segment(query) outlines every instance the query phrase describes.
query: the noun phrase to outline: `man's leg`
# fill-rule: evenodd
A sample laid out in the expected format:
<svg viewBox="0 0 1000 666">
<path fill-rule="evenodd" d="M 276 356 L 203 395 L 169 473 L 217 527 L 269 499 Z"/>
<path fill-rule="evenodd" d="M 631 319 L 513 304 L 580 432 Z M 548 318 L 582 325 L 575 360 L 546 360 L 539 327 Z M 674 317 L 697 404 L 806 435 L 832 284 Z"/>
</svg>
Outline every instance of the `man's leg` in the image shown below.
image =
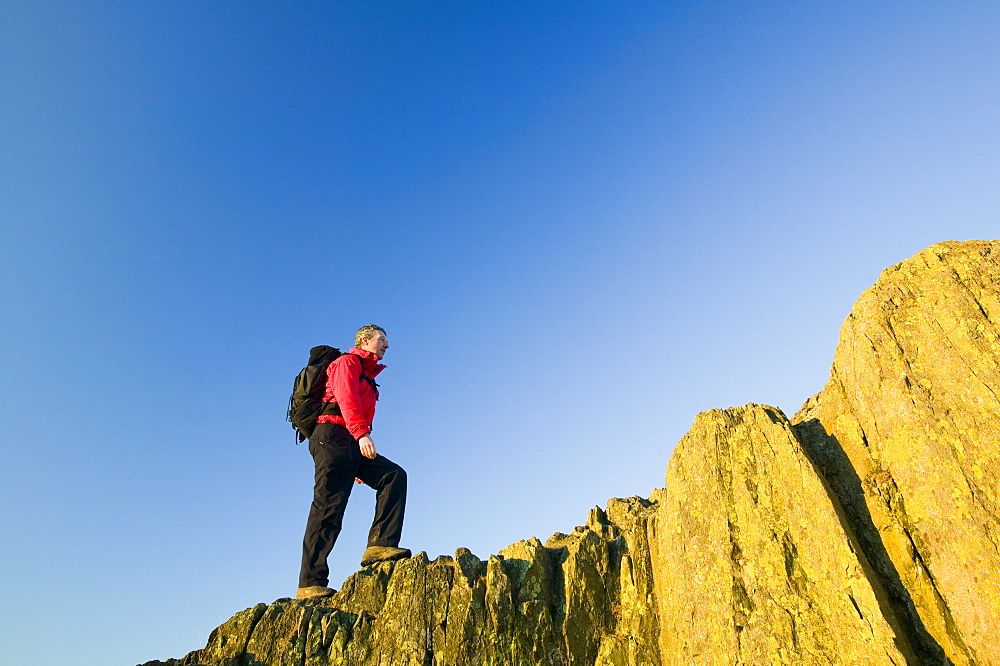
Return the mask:
<svg viewBox="0 0 1000 666">
<path fill-rule="evenodd" d="M 377 491 L 375 515 L 368 539 L 368 547 L 381 546 L 398 547 L 401 536 L 405 509 L 407 486 L 406 472 L 398 465 L 383 456 L 379 455 L 373 460 L 362 458 L 356 474 L 364 483 Z"/>
<path fill-rule="evenodd" d="M 329 582 L 329 571 L 327 559 L 341 530 L 343 517 L 353 484 L 360 455 L 356 442 L 342 425 L 319 424 L 309 441 L 309 448 L 315 463 L 315 475 L 314 496 L 307 523 L 303 544 L 303 554 L 298 587 L 327 586 Z"/>
</svg>

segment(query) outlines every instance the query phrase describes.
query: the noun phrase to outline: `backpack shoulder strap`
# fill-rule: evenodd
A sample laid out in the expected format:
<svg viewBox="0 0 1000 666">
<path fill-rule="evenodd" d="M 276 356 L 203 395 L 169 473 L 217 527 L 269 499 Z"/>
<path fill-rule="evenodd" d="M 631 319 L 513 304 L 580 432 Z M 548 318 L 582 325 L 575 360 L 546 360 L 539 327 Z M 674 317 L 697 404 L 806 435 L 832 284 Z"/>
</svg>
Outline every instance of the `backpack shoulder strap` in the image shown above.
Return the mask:
<svg viewBox="0 0 1000 666">
<path fill-rule="evenodd" d="M 361 372 L 360 379 L 368 383 L 375 393 L 376 401 L 379 397 L 379 390 L 378 392 L 379 384 L 371 377 L 369 377 L 365 371 L 364 364 L 364 358 L 357 354 L 349 354 L 358 358 L 361 365 Z"/>
</svg>

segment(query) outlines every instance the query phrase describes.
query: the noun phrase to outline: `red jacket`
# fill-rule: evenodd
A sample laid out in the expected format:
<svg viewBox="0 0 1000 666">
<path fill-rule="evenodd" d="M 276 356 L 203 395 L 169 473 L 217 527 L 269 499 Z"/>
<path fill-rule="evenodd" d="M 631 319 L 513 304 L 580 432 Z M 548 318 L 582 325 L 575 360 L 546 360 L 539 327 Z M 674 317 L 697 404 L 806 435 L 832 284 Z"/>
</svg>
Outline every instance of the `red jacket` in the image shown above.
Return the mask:
<svg viewBox="0 0 1000 666">
<path fill-rule="evenodd" d="M 362 363 L 364 364 L 364 374 L 373 379 L 386 367 L 378 362 L 377 354 L 355 347 L 333 361 L 329 366 L 324 401 L 338 403 L 342 415 L 322 415 L 317 419 L 317 423 L 334 423 L 344 425 L 353 437 L 357 439 L 371 432 L 378 392 L 368 382 L 361 379 Z"/>
</svg>

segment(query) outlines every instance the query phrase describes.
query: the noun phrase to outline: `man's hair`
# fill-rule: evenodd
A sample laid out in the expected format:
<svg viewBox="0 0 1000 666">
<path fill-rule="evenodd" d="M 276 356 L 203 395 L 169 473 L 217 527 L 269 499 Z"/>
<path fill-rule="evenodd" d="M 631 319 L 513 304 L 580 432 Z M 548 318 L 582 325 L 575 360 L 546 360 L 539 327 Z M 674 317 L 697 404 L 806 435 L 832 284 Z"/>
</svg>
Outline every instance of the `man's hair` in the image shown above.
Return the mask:
<svg viewBox="0 0 1000 666">
<path fill-rule="evenodd" d="M 355 346 L 360 347 L 368 340 L 375 336 L 376 331 L 379 331 L 386 335 L 385 329 L 380 326 L 374 324 L 370 324 L 362 327 L 357 331 L 355 339 Z"/>
</svg>

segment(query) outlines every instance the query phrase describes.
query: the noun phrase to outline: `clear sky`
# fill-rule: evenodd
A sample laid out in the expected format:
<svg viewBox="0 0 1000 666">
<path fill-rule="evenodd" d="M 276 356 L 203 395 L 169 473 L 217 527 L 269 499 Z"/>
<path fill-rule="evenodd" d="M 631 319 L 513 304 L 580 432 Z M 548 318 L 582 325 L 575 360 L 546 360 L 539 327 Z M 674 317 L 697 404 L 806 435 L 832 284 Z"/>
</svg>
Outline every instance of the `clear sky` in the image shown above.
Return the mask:
<svg viewBox="0 0 1000 666">
<path fill-rule="evenodd" d="M 2 447 L 0 664 L 102 666 L 176 657 L 203 645 L 210 630 L 246 606 L 294 594 L 311 485 L 311 459 L 283 419 L 292 380 L 314 344 L 349 346 L 360 324 L 384 325 L 391 341 L 374 435 L 380 451 L 409 469 L 410 491 L 403 545 L 435 556 L 465 545 L 482 558 L 519 539 L 572 530 L 594 505 L 659 488 L 671 450 L 698 411 L 760 401 L 792 413 L 826 381 L 840 323 L 880 270 L 938 241 L 1000 237 L 1000 5 L 994 2 L 136 2 L 7 0 L 0 5 L 0 441 Z M 334 587 L 357 568 L 373 505 L 371 490 L 357 488 L 332 562 Z"/>
</svg>

